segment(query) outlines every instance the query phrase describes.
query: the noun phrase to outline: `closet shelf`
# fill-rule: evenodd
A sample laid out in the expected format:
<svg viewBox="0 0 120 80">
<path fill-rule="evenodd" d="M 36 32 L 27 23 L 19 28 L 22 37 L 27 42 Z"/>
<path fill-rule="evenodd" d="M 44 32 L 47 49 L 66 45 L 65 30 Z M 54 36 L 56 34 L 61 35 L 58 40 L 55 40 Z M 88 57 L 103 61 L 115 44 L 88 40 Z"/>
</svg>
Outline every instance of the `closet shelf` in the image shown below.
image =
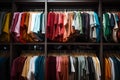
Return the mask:
<svg viewBox="0 0 120 80">
<path fill-rule="evenodd" d="M 14 45 L 44 45 L 46 43 L 43 42 L 41 43 L 11 43 Z"/>
<path fill-rule="evenodd" d="M 98 45 L 99 47 L 100 43 L 79 43 L 75 42 L 77 43 L 46 43 L 49 45 Z"/>
<path fill-rule="evenodd" d="M 101 2 L 106 3 L 115 3 L 120 2 L 120 0 L 104 0 Z"/>
<path fill-rule="evenodd" d="M 10 43 L 0 43 L 0 45 L 10 45 Z"/>
<path fill-rule="evenodd" d="M 8 8 L 11 8 L 12 4 L 11 0 L 0 0 L 0 8 L 4 7 L 4 9 L 6 8 L 10 9 Z"/>
<path fill-rule="evenodd" d="M 112 45 L 116 46 L 120 46 L 120 43 L 103 43 L 104 46 L 114 46 Z"/>
<path fill-rule="evenodd" d="M 25 2 L 23 3 L 28 2 L 38 3 L 41 2 L 45 2 L 45 0 L 15 0 L 15 2 Z"/>
<path fill-rule="evenodd" d="M 91 4 L 92 6 L 96 6 L 98 4 L 98 0 L 48 0 L 48 4 L 51 8 L 51 5 L 57 5 L 55 7 L 59 5 L 63 5 L 62 6 L 64 5 L 69 6 L 70 5 L 74 5 L 74 7 L 77 6 L 79 6 L 79 8 L 82 6 L 86 7 L 90 6 L 87 4 Z M 83 6 L 86 5 L 88 6 Z"/>
<path fill-rule="evenodd" d="M 0 0 L 0 3 L 11 3 L 11 0 Z"/>
<path fill-rule="evenodd" d="M 98 0 L 48 0 L 48 2 L 93 2 L 91 3 L 95 2 L 98 2 Z"/>
</svg>

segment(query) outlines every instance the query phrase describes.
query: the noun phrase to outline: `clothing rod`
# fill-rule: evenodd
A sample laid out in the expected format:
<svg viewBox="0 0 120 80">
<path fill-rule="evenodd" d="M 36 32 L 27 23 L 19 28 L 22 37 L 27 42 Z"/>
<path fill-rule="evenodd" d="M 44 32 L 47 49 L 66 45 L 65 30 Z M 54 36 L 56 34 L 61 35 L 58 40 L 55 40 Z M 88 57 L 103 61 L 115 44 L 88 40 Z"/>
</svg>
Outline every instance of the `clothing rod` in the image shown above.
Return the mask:
<svg viewBox="0 0 120 80">
<path fill-rule="evenodd" d="M 55 9 L 50 9 L 50 11 L 94 11 L 94 9 L 73 9 L 71 8 L 72 9 L 68 8 L 64 9 L 59 9 L 55 8 L 57 9 L 53 8 Z"/>
<path fill-rule="evenodd" d="M 104 9 L 104 11 L 110 12 L 114 11 L 115 12 L 120 11 L 120 9 Z"/>
<path fill-rule="evenodd" d="M 19 11 L 46 11 L 43 9 L 39 9 L 36 8 L 32 9 L 22 9 Z"/>
<path fill-rule="evenodd" d="M 12 11 L 12 9 L 8 9 L 0 8 L 0 11 Z"/>
</svg>

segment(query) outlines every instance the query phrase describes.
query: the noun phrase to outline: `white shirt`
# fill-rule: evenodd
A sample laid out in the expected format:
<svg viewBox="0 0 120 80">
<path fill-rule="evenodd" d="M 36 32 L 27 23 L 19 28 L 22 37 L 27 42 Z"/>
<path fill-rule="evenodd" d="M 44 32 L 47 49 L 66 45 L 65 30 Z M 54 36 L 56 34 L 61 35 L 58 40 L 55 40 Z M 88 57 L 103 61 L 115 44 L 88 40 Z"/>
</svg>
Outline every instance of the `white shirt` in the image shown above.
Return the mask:
<svg viewBox="0 0 120 80">
<path fill-rule="evenodd" d="M 42 19 L 42 34 L 45 34 L 45 14 L 43 12 Z"/>
<path fill-rule="evenodd" d="M 70 56 L 70 60 L 71 66 L 71 72 L 75 72 L 75 68 L 73 64 L 73 58 L 74 57 Z"/>
<path fill-rule="evenodd" d="M 39 56 L 35 56 L 31 58 L 30 61 L 29 69 L 27 77 L 28 80 L 35 80 L 34 74 L 35 72 L 35 62 L 38 57 Z"/>
<path fill-rule="evenodd" d="M 113 60 L 109 57 L 110 62 L 111 66 L 111 80 L 115 80 L 115 73 L 114 64 Z"/>
</svg>

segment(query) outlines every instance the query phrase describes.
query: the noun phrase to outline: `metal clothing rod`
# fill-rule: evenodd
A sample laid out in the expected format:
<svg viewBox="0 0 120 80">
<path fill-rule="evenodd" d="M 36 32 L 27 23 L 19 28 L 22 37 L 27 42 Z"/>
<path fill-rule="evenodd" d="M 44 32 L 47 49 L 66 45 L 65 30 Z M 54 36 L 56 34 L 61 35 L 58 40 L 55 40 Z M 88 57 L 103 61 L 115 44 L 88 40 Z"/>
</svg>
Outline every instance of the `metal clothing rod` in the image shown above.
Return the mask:
<svg viewBox="0 0 120 80">
<path fill-rule="evenodd" d="M 22 11 L 46 11 L 44 9 L 34 8 L 28 9 L 30 8 L 27 8 L 19 10 Z"/>
<path fill-rule="evenodd" d="M 10 11 L 8 12 L 12 11 L 12 9 L 0 8 L 0 11 Z"/>
<path fill-rule="evenodd" d="M 106 9 L 103 11 L 108 12 L 120 12 L 120 11 L 119 7 L 118 9 L 114 8 L 116 9 L 111 8 L 113 9 Z"/>
<path fill-rule="evenodd" d="M 55 9 L 50 9 L 50 11 L 94 11 L 94 9 L 73 9 L 75 8 L 71 9 L 73 8 L 69 9 L 71 8 L 62 9 L 58 8 L 53 8 Z"/>
</svg>

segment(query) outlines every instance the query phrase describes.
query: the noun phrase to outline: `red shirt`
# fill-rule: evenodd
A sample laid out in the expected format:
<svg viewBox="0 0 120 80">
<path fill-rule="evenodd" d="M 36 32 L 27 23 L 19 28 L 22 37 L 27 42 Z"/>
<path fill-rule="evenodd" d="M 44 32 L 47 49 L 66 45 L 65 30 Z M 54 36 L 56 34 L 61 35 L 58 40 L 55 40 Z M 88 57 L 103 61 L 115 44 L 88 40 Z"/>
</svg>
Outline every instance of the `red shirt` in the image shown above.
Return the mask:
<svg viewBox="0 0 120 80">
<path fill-rule="evenodd" d="M 23 68 L 26 58 L 27 57 L 19 57 L 17 58 L 16 58 L 13 62 L 11 73 L 11 80 L 23 80 L 25 79 L 21 76 Z"/>
<path fill-rule="evenodd" d="M 26 41 L 23 36 L 27 33 L 26 30 L 26 29 L 25 25 L 24 25 L 27 13 L 23 13 L 21 18 L 20 31 L 20 38 L 19 38 L 21 43 L 26 43 Z"/>
</svg>

